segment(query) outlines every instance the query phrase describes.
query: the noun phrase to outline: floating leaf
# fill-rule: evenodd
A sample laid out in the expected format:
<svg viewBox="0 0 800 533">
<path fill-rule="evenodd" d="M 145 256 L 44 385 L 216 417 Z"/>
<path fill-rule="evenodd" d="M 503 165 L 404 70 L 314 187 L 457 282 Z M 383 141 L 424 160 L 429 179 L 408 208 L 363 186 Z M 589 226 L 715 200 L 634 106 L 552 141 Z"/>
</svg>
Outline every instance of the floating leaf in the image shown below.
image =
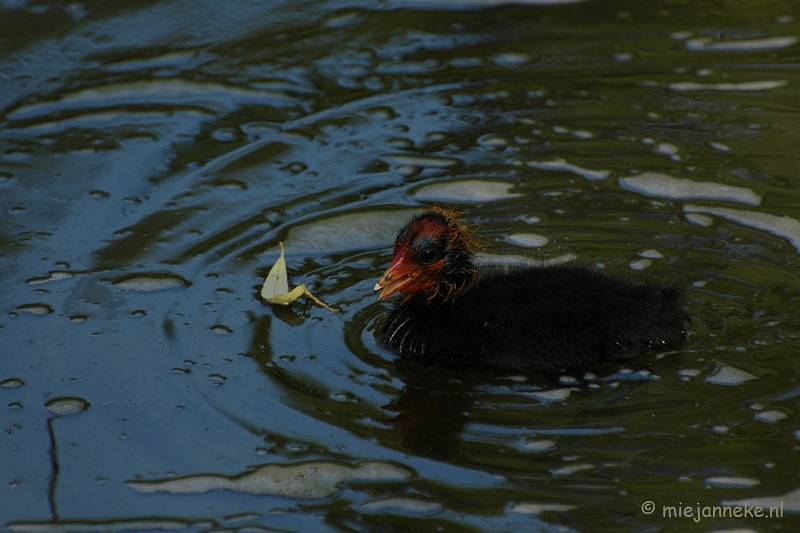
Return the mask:
<svg viewBox="0 0 800 533">
<path fill-rule="evenodd" d="M 332 308 L 311 294 L 303 283 L 289 291 L 288 280 L 283 243 L 280 242 L 281 253 L 278 259 L 271 269 L 266 278 L 260 293 L 261 297 L 272 304 L 287 305 L 304 296 L 308 297 L 317 304 L 333 312 L 339 311 Z"/>
<path fill-rule="evenodd" d="M 287 305 L 293 302 L 302 296 L 306 291 L 305 285 L 301 284 L 293 289 L 292 291 L 288 291 L 277 295 L 271 298 L 265 298 L 270 302 L 274 304 Z"/>
<path fill-rule="evenodd" d="M 261 297 L 270 302 L 277 296 L 288 292 L 288 281 L 286 265 L 284 255 L 284 250 L 283 243 L 280 242 L 281 253 L 278 259 L 271 269 L 266 278 L 261 291 Z"/>
</svg>

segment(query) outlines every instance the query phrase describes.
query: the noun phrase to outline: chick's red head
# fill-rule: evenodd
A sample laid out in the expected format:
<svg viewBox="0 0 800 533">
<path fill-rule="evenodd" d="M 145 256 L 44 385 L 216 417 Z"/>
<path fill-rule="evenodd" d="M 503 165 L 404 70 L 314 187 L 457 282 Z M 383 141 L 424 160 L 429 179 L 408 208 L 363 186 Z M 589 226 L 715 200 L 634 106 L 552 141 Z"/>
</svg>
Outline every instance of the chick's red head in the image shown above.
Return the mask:
<svg viewBox="0 0 800 533">
<path fill-rule="evenodd" d="M 379 300 L 383 300 L 396 292 L 404 293 L 407 298 L 418 296 L 431 300 L 437 297 L 449 298 L 467 286 L 476 273 L 471 263 L 472 247 L 469 234 L 463 223 L 457 219 L 457 213 L 435 208 L 412 217 L 408 223 L 402 227 L 395 240 L 393 257 L 391 263 L 376 284 L 374 290 L 380 291 Z"/>
</svg>

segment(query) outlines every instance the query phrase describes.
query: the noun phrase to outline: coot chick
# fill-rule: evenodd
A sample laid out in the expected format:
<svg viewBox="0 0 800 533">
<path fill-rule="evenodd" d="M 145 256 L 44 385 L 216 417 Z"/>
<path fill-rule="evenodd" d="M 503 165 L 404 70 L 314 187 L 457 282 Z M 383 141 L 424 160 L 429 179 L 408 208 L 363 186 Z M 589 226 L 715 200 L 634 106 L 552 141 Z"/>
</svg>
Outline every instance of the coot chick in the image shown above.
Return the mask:
<svg viewBox="0 0 800 533">
<path fill-rule="evenodd" d="M 472 368 L 502 371 L 550 371 L 594 365 L 676 347 L 684 340 L 688 317 L 681 307 L 682 287 L 651 280 L 616 277 L 583 265 L 571 263 L 546 266 L 491 266 L 479 269 L 476 265 L 473 236 L 454 212 L 435 208 L 414 216 L 401 229 L 395 241 L 393 259 L 375 286 L 380 301 L 399 291 L 406 296 L 392 311 L 381 333 L 383 344 L 404 359 L 450 368 Z"/>
</svg>

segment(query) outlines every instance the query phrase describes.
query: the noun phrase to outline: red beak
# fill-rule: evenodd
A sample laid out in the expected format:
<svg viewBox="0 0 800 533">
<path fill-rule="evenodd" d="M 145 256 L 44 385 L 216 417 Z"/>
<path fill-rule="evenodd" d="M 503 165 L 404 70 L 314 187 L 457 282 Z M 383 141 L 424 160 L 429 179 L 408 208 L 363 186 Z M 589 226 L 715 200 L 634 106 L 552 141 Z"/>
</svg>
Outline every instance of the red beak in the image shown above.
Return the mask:
<svg viewBox="0 0 800 533">
<path fill-rule="evenodd" d="M 404 253 L 400 252 L 395 254 L 389 266 L 377 282 L 374 288 L 374 292 L 381 291 L 378 297 L 379 301 L 387 298 L 404 287 L 416 278 L 417 274 L 416 270 Z"/>
</svg>

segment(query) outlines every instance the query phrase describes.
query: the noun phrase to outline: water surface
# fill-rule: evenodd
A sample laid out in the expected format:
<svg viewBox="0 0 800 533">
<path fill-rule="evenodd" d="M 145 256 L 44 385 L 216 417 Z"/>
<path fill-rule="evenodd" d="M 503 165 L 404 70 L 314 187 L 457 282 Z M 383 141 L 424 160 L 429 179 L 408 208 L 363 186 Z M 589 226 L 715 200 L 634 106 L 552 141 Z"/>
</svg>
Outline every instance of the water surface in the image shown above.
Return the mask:
<svg viewBox="0 0 800 533">
<path fill-rule="evenodd" d="M 52 3 L 5 2 L 0 5 L 0 277 L 0 401 L 3 414 L 0 526 L 9 531 L 658 531 L 791 530 L 800 512 L 800 436 L 797 350 L 800 297 L 800 151 L 800 25 L 793 2 L 700 3 L 608 1 L 562 2 L 399 1 Z M 399 364 L 373 338 L 392 302 L 377 302 L 371 288 L 390 259 L 392 238 L 404 219 L 433 201 L 457 207 L 479 228 L 489 252 L 553 260 L 568 256 L 610 271 L 682 280 L 688 287 L 685 304 L 693 325 L 681 351 L 628 364 L 557 376 L 495 376 Z M 316 296 L 343 309 L 337 314 L 303 302 L 275 309 L 256 297 L 283 241 L 292 284 L 305 283 Z M 773 518 L 703 517 L 704 509 L 745 506 L 781 509 Z M 668 509 L 689 506 L 702 518 L 664 516 Z"/>
</svg>

